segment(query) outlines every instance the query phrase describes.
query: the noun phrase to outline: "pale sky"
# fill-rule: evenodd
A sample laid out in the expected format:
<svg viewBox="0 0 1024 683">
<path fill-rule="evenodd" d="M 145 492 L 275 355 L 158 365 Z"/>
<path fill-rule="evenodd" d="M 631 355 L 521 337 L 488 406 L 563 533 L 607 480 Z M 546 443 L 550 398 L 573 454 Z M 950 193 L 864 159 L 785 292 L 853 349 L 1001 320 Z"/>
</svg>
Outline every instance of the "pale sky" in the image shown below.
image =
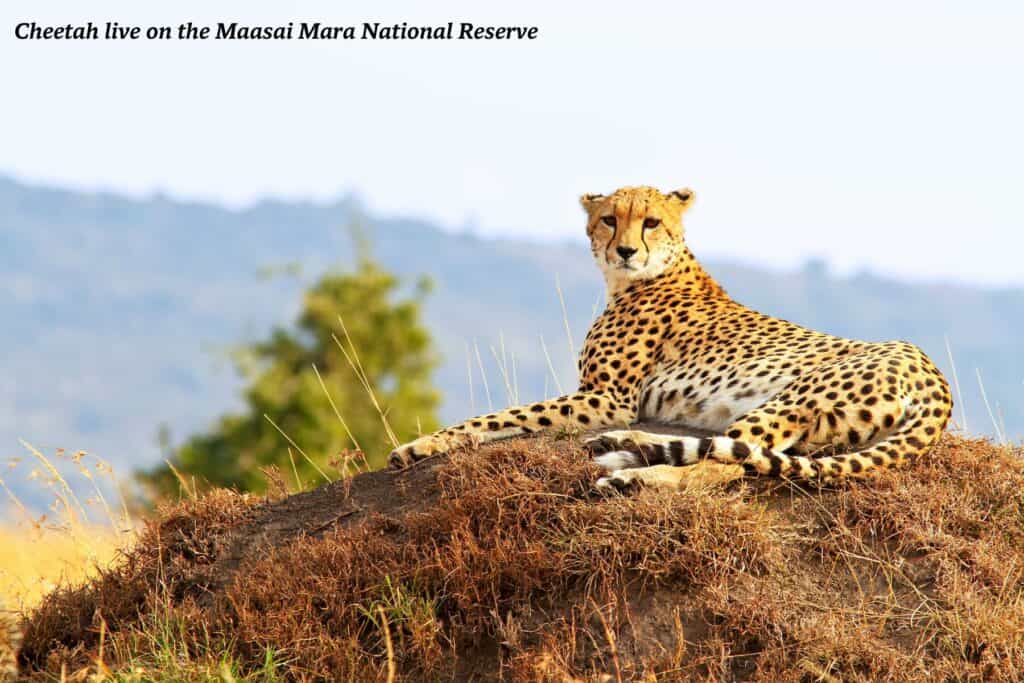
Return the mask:
<svg viewBox="0 0 1024 683">
<path fill-rule="evenodd" d="M 789 268 L 817 255 L 844 272 L 865 268 L 909 278 L 1024 285 L 1024 87 L 1024 2 L 1010 2 L 628 2 L 416 2 L 52 2 L 5 0 L 0 9 L 0 173 L 29 181 L 147 196 L 154 192 L 243 206 L 265 197 L 330 199 L 358 192 L 373 213 L 422 216 L 454 230 L 469 226 L 485 235 L 545 239 L 582 238 L 583 218 L 575 197 L 628 184 L 694 188 L 698 200 L 687 221 L 689 241 L 698 255 Z M 306 20 L 344 25 L 370 21 L 439 24 L 450 20 L 538 25 L 541 37 L 533 42 L 31 42 L 13 39 L 17 21 L 59 24 L 91 20 L 147 25 L 232 21 L 264 25 Z"/>
</svg>

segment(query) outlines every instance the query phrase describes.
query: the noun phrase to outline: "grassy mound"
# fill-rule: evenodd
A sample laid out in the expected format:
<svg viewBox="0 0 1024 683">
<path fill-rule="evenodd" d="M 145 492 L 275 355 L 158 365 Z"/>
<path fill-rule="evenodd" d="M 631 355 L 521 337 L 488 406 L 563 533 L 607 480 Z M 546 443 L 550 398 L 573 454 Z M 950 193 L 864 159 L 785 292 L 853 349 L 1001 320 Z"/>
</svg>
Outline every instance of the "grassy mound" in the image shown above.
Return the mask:
<svg viewBox="0 0 1024 683">
<path fill-rule="evenodd" d="M 1020 452 L 947 435 L 928 460 L 875 481 L 816 491 L 777 481 L 748 480 L 717 489 L 596 497 L 590 487 L 598 474 L 573 439 L 523 439 L 496 444 L 480 451 L 429 460 L 399 474 L 373 473 L 274 502 L 221 492 L 166 510 L 115 568 L 85 586 L 56 591 L 27 620 L 19 661 L 25 674 L 118 673 L 123 676 L 271 678 L 543 680 L 1017 680 L 1024 671 L 1024 468 Z"/>
</svg>

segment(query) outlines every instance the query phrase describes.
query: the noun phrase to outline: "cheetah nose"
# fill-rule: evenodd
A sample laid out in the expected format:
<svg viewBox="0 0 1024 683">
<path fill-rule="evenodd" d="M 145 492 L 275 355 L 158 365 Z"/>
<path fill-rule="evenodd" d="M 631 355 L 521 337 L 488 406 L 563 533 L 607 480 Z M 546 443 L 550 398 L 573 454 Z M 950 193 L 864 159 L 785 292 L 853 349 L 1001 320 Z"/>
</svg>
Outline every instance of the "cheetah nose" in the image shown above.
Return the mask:
<svg viewBox="0 0 1024 683">
<path fill-rule="evenodd" d="M 625 246 L 617 246 L 616 251 L 620 256 L 624 260 L 628 260 L 637 252 L 637 248 Z"/>
</svg>

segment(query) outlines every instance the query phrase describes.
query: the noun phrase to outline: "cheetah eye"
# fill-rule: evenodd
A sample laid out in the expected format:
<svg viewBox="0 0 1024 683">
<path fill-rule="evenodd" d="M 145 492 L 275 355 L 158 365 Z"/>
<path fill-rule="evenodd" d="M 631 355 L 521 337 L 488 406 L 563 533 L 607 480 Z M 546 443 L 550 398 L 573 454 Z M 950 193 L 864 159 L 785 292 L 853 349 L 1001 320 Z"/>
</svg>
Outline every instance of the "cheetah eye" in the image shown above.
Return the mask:
<svg viewBox="0 0 1024 683">
<path fill-rule="evenodd" d="M 606 225 L 610 227 L 616 227 L 617 220 L 615 216 L 609 215 L 610 216 L 605 216 L 601 218 L 602 222 Z"/>
<path fill-rule="evenodd" d="M 652 229 L 658 226 L 661 222 L 661 220 L 657 218 L 646 218 L 643 223 L 643 229 Z"/>
</svg>

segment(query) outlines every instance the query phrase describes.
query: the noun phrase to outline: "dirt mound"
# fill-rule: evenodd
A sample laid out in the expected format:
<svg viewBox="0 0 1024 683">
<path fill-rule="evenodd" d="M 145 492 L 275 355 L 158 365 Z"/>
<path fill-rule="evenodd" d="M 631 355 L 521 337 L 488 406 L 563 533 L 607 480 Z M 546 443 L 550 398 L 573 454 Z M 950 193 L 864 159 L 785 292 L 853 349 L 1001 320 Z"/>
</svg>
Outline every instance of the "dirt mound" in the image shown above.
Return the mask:
<svg viewBox="0 0 1024 683">
<path fill-rule="evenodd" d="M 430 459 L 401 473 L 373 472 L 274 502 L 221 491 L 165 511 L 118 566 L 86 586 L 55 591 L 27 621 L 19 660 L 25 673 L 91 672 L 155 662 L 153 631 L 172 623 L 177 645 L 191 658 L 231 658 L 241 676 L 272 666 L 290 678 L 441 680 L 637 680 L 936 680 L 967 679 L 1018 680 L 1024 670 L 1024 466 L 1019 452 L 947 435 L 928 460 L 874 481 L 815 491 L 779 481 L 747 480 L 717 489 L 596 497 L 591 485 L 599 473 L 572 438 L 549 436 L 503 442 L 472 453 Z"/>
</svg>

